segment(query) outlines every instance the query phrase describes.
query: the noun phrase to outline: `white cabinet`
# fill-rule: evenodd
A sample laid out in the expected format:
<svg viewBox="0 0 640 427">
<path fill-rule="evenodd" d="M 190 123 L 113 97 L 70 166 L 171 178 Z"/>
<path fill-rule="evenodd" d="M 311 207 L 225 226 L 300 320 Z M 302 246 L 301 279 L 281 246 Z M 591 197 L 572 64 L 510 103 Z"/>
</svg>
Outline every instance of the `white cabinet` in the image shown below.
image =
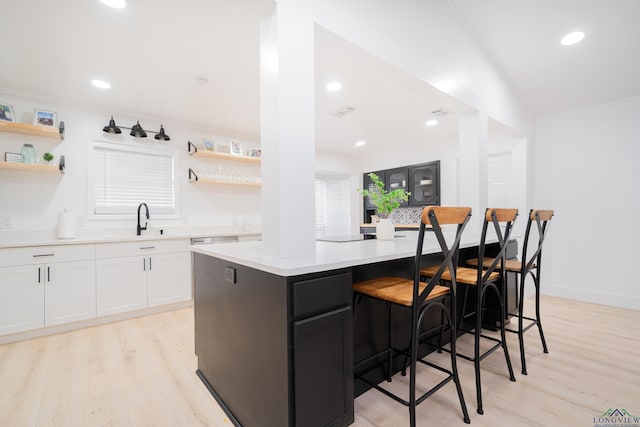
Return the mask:
<svg viewBox="0 0 640 427">
<path fill-rule="evenodd" d="M 74 245 L 72 246 L 52 246 L 32 247 L 0 250 L 0 335 L 96 317 L 95 282 L 95 245 Z"/>
<path fill-rule="evenodd" d="M 176 240 L 98 244 L 96 250 L 98 316 L 120 313 L 147 307 L 188 300 L 191 298 L 190 260 L 187 248 L 189 241 L 185 239 Z"/>
<path fill-rule="evenodd" d="M 0 335 L 42 327 L 44 323 L 44 285 L 42 281 L 42 266 L 25 265 L 0 268 Z"/>
</svg>

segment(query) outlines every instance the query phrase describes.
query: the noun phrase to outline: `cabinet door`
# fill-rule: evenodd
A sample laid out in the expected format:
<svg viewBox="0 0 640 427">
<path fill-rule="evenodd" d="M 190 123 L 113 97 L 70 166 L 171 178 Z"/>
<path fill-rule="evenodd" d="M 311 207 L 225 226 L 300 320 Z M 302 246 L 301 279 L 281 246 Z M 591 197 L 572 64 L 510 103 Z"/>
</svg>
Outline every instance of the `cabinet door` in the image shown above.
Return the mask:
<svg viewBox="0 0 640 427">
<path fill-rule="evenodd" d="M 308 427 L 323 426 L 345 426 L 353 423 L 353 332 L 351 307 L 349 306 L 294 323 L 294 369 L 295 405 L 295 425 Z"/>
<path fill-rule="evenodd" d="M 95 261 L 75 261 L 45 265 L 45 322 L 47 326 L 92 318 L 96 317 L 95 265 Z"/>
<path fill-rule="evenodd" d="M 409 203 L 413 206 L 440 205 L 440 174 L 439 161 L 437 161 L 409 168 L 410 188 L 411 194 Z"/>
<path fill-rule="evenodd" d="M 148 258 L 148 305 L 153 306 L 192 299 L 191 298 L 190 255 L 188 252 L 180 252 L 178 253 L 156 254 Z"/>
<path fill-rule="evenodd" d="M 408 168 L 399 168 L 386 171 L 385 189 L 388 191 L 391 191 L 399 189 L 404 189 L 405 191 L 409 191 L 408 186 Z M 400 204 L 401 207 L 408 206 L 409 202 L 407 201 L 401 201 Z"/>
<path fill-rule="evenodd" d="M 117 258 L 101 259 L 96 261 L 97 293 L 97 315 L 100 316 L 129 311 L 147 307 L 147 279 L 148 257 L 137 256 Z"/>
<path fill-rule="evenodd" d="M 44 327 L 44 265 L 24 265 L 22 266 L 6 267 L 0 268 L 0 334 L 5 334 Z"/>
</svg>

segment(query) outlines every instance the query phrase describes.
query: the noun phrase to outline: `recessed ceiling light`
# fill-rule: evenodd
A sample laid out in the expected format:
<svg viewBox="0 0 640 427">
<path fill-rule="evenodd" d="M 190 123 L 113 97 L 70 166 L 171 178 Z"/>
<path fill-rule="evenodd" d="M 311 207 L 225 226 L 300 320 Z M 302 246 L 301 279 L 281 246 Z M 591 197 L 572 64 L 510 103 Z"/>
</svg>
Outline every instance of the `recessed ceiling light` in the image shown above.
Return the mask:
<svg viewBox="0 0 640 427">
<path fill-rule="evenodd" d="M 123 8 L 127 5 L 126 4 L 125 0 L 101 0 L 102 3 L 110 7 L 119 9 Z"/>
<path fill-rule="evenodd" d="M 100 80 L 95 79 L 90 82 L 96 87 L 104 89 L 108 89 L 112 87 L 111 86 L 108 82 Z"/>
<path fill-rule="evenodd" d="M 333 81 L 335 82 L 331 82 L 326 85 L 326 89 L 329 91 L 336 91 L 340 90 L 342 86 L 341 83 L 337 82 Z"/>
<path fill-rule="evenodd" d="M 580 31 L 576 31 L 578 32 L 572 32 L 564 36 L 561 40 L 561 44 L 565 46 L 567 46 L 575 44 L 583 40 L 585 36 L 585 33 Z"/>
<path fill-rule="evenodd" d="M 432 120 L 427 120 L 425 124 L 426 126 L 431 127 L 436 126 L 438 123 L 438 121 L 434 119 L 430 119 Z"/>
<path fill-rule="evenodd" d="M 362 147 L 366 145 L 366 141 L 362 140 L 358 141 L 353 145 L 356 147 Z"/>
</svg>

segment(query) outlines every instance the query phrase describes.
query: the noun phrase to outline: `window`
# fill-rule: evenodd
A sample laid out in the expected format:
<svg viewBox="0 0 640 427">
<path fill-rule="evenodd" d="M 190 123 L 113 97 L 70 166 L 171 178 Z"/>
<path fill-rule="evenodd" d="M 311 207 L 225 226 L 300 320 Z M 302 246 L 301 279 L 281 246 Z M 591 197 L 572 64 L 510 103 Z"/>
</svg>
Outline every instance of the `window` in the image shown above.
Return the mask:
<svg viewBox="0 0 640 427">
<path fill-rule="evenodd" d="M 348 178 L 325 177 L 317 177 L 315 180 L 315 191 L 316 237 L 347 235 L 351 234 L 351 227 L 350 222 L 351 212 L 350 183 Z"/>
<path fill-rule="evenodd" d="M 176 195 L 177 189 L 174 165 L 175 161 L 173 152 L 163 150 L 135 147 L 106 143 L 94 142 L 93 148 L 94 206 L 94 214 L 129 214 L 136 211 L 139 204 L 143 202 L 147 203 L 151 212 L 155 214 L 176 214 Z"/>
</svg>

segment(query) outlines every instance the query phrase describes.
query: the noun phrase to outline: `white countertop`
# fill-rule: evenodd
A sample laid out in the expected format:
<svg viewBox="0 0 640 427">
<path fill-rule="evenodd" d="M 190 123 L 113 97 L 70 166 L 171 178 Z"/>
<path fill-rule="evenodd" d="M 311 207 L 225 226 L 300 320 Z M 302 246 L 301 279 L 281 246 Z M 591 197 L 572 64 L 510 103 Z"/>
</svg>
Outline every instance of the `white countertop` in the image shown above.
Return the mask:
<svg viewBox="0 0 640 427">
<path fill-rule="evenodd" d="M 371 239 L 367 240 L 347 242 L 336 242 L 316 241 L 316 256 L 284 259 L 268 254 L 262 241 L 189 246 L 192 251 L 282 276 L 291 276 L 330 270 L 378 262 L 415 256 L 417 245 L 418 232 L 408 231 L 403 233 L 404 237 L 398 237 L 389 241 Z M 434 235 L 429 233 L 426 236 L 422 254 L 438 253 L 442 252 Z M 461 248 L 479 245 L 480 235 L 463 235 Z M 447 233 L 447 240 L 451 241 L 454 237 L 454 233 Z"/>
<path fill-rule="evenodd" d="M 135 236 L 135 227 L 131 229 L 116 228 L 103 230 L 97 229 L 78 230 L 76 239 L 59 239 L 53 236 L 51 232 L 24 232 L 16 231 L 0 233 L 0 248 L 34 247 L 39 246 L 84 244 L 157 240 L 187 239 L 203 237 L 248 236 L 256 236 L 261 234 L 260 230 L 241 231 L 235 226 L 184 226 L 180 227 L 162 227 L 164 234 L 160 234 L 160 227 L 142 231 L 142 236 Z"/>
</svg>

